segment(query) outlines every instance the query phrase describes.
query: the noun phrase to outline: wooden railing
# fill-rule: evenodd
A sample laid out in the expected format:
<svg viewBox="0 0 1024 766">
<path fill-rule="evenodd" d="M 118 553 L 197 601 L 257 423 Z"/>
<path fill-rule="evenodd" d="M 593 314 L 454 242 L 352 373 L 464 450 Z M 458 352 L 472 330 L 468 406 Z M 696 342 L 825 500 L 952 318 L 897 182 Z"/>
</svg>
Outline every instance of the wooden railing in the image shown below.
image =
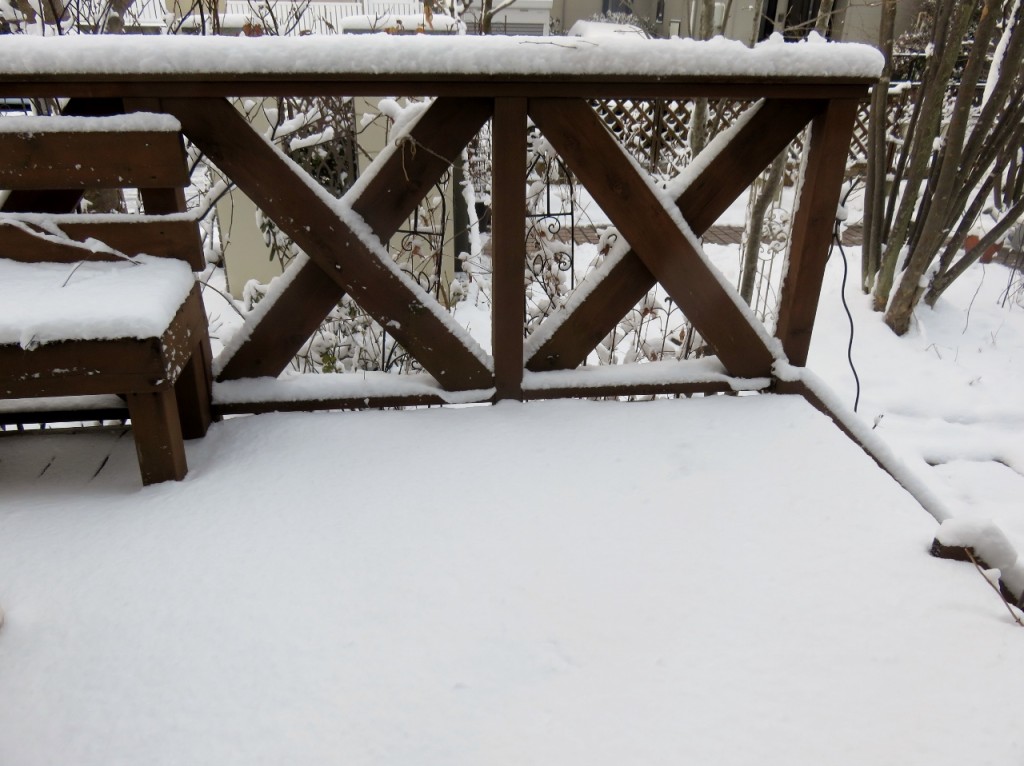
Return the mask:
<svg viewBox="0 0 1024 766">
<path fill-rule="evenodd" d="M 304 41 L 216 40 L 224 60 L 244 63 L 233 70 L 202 52 L 201 41 L 156 40 L 166 48 L 149 60 L 132 63 L 138 43 L 114 38 L 105 43 L 19 41 L 17 50 L 0 41 L 0 97 L 67 98 L 65 110 L 73 113 L 164 112 L 178 119 L 185 137 L 257 204 L 309 257 L 292 265 L 285 283 L 248 323 L 246 340 L 216 363 L 215 410 L 221 413 L 599 395 L 709 392 L 768 388 L 778 361 L 805 364 L 854 117 L 874 78 L 862 68 L 842 75 L 811 76 L 797 66 L 789 76 L 723 72 L 695 75 L 670 62 L 642 75 L 629 70 L 649 66 L 632 46 L 598 52 L 612 57 L 596 75 L 578 57 L 593 55 L 584 45 L 569 52 L 572 64 L 555 73 L 522 73 L 563 55 L 556 46 L 532 48 L 542 60 L 529 66 L 513 63 L 503 72 L 492 58 L 522 53 L 524 42 L 506 38 L 472 65 L 481 43 L 433 39 L 374 41 Z M 432 298 L 396 269 L 382 246 L 488 119 L 493 123 L 492 349 L 486 354 Z M 631 246 L 588 277 L 578 295 L 524 346 L 524 240 L 527 134 L 530 121 L 544 134 Z M 234 97 L 316 95 L 435 97 L 415 126 L 377 159 L 355 193 L 337 201 L 256 133 L 230 102 Z M 702 255 L 699 238 L 788 143 L 809 127 L 805 168 L 793 221 L 788 269 L 781 291 L 774 339 Z M 747 113 L 688 167 L 666 193 L 656 189 L 619 146 L 588 103 L 594 98 L 697 98 L 759 99 Z M 294 396 L 274 380 L 346 292 L 393 334 L 428 374 L 397 387 L 359 384 L 359 376 L 336 375 L 339 387 Z M 644 369 L 580 371 L 589 352 L 656 283 L 660 283 L 714 350 L 717 360 L 663 363 Z M 44 191 L 20 211 L 67 212 L 68 199 Z M 613 56 L 639 55 L 635 67 Z M 376 49 L 379 60 L 354 65 Z M 61 71 L 39 62 L 58 61 Z"/>
</svg>

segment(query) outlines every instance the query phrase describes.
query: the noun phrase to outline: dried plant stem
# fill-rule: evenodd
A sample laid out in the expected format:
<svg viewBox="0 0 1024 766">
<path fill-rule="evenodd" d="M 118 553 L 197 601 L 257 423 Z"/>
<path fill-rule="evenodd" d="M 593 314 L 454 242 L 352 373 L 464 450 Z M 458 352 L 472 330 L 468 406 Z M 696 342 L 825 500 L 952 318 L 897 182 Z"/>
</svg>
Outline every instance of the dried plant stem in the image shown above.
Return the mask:
<svg viewBox="0 0 1024 766">
<path fill-rule="evenodd" d="M 1013 605 L 1009 602 L 1001 591 L 991 580 L 986 574 L 969 548 L 965 548 L 965 553 L 989 586 L 995 591 L 1017 625 L 1024 627 L 1024 623 L 1014 610 Z"/>
</svg>

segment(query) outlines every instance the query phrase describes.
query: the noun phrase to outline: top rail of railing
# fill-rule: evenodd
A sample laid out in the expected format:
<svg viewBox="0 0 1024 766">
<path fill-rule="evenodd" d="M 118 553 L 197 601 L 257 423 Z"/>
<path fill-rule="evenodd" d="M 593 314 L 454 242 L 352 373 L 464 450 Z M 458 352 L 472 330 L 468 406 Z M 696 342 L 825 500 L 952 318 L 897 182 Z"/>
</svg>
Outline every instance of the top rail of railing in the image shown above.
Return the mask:
<svg viewBox="0 0 1024 766">
<path fill-rule="evenodd" d="M 857 94 L 877 79 L 883 59 L 872 47 L 854 44 L 816 43 L 788 44 L 771 42 L 749 48 L 735 41 L 645 40 L 590 40 L 559 38 L 390 36 L 379 35 L 270 38 L 87 36 L 49 38 L 11 35 L 0 39 L 0 96 L 77 96 L 90 97 L 146 95 L 160 97 L 268 95 L 309 93 L 425 95 L 576 97 L 688 97 L 720 94 L 745 97 L 840 98 Z"/>
</svg>

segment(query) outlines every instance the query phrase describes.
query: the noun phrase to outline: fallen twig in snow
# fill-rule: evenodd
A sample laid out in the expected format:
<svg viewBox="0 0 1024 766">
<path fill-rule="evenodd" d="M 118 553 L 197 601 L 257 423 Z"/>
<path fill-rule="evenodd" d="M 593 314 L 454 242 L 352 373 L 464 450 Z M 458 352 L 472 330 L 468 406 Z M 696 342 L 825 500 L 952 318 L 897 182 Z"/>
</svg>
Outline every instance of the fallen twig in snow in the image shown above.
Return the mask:
<svg viewBox="0 0 1024 766">
<path fill-rule="evenodd" d="M 964 551 L 988 585 L 994 590 L 1006 607 L 1012 618 L 1019 626 L 1024 627 L 1024 623 L 1014 610 L 1012 605 L 1006 598 L 1002 592 L 985 573 L 970 549 L 965 547 Z"/>
</svg>

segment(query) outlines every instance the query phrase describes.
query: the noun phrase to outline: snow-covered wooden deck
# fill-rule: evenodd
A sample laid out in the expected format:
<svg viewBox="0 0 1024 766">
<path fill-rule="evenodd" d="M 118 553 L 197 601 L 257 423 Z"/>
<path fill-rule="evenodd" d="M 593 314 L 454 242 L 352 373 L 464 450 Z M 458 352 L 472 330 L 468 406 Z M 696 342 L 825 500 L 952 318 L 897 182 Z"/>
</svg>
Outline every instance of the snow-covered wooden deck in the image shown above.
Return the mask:
<svg viewBox="0 0 1024 766">
<path fill-rule="evenodd" d="M 1017 709 L 988 705 L 987 696 L 1024 672 L 1019 636 L 981 577 L 972 567 L 928 556 L 936 522 L 832 424 L 800 398 L 764 395 L 632 403 L 563 401 L 419 411 L 260 415 L 226 420 L 189 446 L 187 479 L 139 489 L 130 434 L 0 436 L 0 604 L 7 613 L 0 640 L 0 762 L 14 764 L 473 764 L 894 764 L 1015 763 L 1022 743 Z"/>
<path fill-rule="evenodd" d="M 91 40 L 2 40 L 0 92 L 14 96 L 66 96 L 88 115 L 147 109 L 176 115 L 183 131 L 309 253 L 222 363 L 214 403 L 227 418 L 189 446 L 185 481 L 139 488 L 130 432 L 0 434 L 0 764 L 617 764 L 837 764 L 1014 762 L 1022 743 L 1015 710 L 986 699 L 1024 669 L 1007 617 L 976 570 L 927 556 L 937 524 L 924 508 L 808 402 L 827 397 L 804 371 L 852 115 L 879 68 L 877 53 L 856 47 L 667 43 L 636 48 L 440 40 Z M 381 244 L 488 118 L 495 134 L 493 321 L 489 353 L 397 271 Z M 523 343 L 523 173 L 528 115 L 567 159 L 628 241 L 562 317 Z M 226 97 L 275 94 L 379 95 L 381 90 L 439 97 L 342 200 L 327 195 L 246 125 Z M 497 401 L 497 405 L 393 412 L 230 415 L 286 407 L 327 409 L 388 401 L 373 379 L 362 392 L 261 392 L 345 292 L 355 293 L 437 379 L 403 403 Z M 806 124 L 812 135 L 776 332 L 772 338 L 706 260 L 696 237 Z M 587 97 L 761 96 L 765 97 L 665 191 L 638 172 L 586 105 Z M 604 380 L 605 373 L 576 369 L 600 338 L 658 281 L 716 350 L 722 369 L 678 364 L 670 376 Z M 610 393 L 697 393 L 693 400 L 518 403 L 516 399 Z M 33 204 L 4 202 L 17 215 L 55 212 L 62 197 L 45 188 Z M 806 395 L 699 397 L 706 391 L 768 388 Z M 846 427 L 886 462 L 864 423 Z"/>
</svg>

